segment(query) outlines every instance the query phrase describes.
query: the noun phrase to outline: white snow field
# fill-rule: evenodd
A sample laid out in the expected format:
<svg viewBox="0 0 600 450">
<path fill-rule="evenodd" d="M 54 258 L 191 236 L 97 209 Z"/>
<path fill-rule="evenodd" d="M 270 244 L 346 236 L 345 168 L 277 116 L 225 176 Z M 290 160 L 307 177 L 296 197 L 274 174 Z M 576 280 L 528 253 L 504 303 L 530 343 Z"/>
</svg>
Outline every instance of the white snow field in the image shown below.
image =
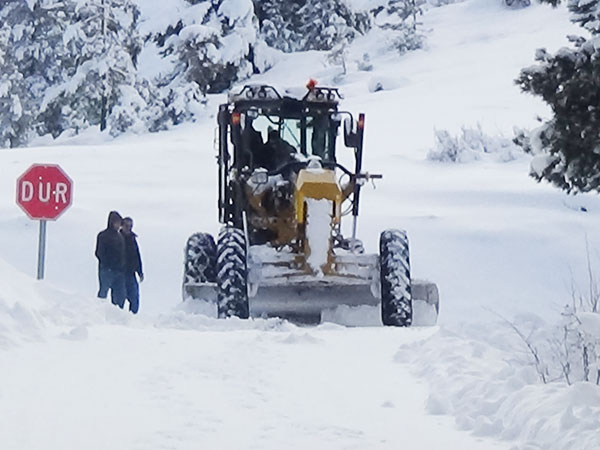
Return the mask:
<svg viewBox="0 0 600 450">
<path fill-rule="evenodd" d="M 600 200 L 594 194 L 571 197 L 528 177 L 529 157 L 522 155 L 504 164 L 492 155 L 464 164 L 439 163 L 426 159 L 434 144 L 434 128 L 458 134 L 463 126 L 510 139 L 513 126 L 535 127 L 535 116 L 549 114 L 540 100 L 521 94 L 513 82 L 521 68 L 531 64 L 536 47 L 555 50 L 566 43 L 565 35 L 577 32 L 564 9 L 536 5 L 523 10 L 508 10 L 495 0 L 472 0 L 428 10 L 422 19 L 429 32 L 427 48 L 402 56 L 376 52 L 384 44 L 369 35 L 352 46 L 348 61 L 367 50 L 372 51 L 373 72 L 358 72 L 352 63 L 345 77 L 326 63 L 326 55 L 314 52 L 284 56 L 271 71 L 251 81 L 303 87 L 310 76 L 327 85 L 337 81 L 345 95 L 344 109 L 366 113 L 365 169 L 385 175 L 375 190 L 364 188 L 359 234 L 369 251 L 376 251 L 379 232 L 386 228 L 405 228 L 411 240 L 413 276 L 437 281 L 441 295 L 439 327 L 402 329 L 382 328 L 375 309 L 342 309 L 318 327 L 300 327 L 281 320 L 219 320 L 199 313 L 199 305 L 181 305 L 183 246 L 193 231 L 218 232 L 213 112 L 224 96 L 211 97 L 205 121 L 158 134 L 122 137 L 111 142 L 93 132 L 37 147 L 0 151 L 0 446 L 2 450 L 255 448 L 591 450 L 600 448 L 600 388 L 590 383 L 540 383 L 517 338 L 493 313 L 510 318 L 525 315 L 540 322 L 553 322 L 571 297 L 571 285 L 586 285 L 586 241 L 592 261 L 600 265 Z M 134 218 L 145 267 L 140 314 L 136 318 L 96 298 L 95 238 L 113 208 Z M 63 217 L 49 224 L 46 281 L 34 281 L 38 228 L 15 204 L 16 178 L 33 163 L 59 163 L 74 181 L 74 204 Z M 371 93 L 378 83 L 385 90 Z"/>
</svg>

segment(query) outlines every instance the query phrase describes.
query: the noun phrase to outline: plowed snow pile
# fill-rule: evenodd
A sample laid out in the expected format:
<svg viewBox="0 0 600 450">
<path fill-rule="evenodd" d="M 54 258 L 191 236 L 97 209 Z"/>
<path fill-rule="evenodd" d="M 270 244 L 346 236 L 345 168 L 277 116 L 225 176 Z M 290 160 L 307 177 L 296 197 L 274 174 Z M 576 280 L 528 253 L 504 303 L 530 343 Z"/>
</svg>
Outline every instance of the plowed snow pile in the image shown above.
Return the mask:
<svg viewBox="0 0 600 450">
<path fill-rule="evenodd" d="M 69 333 L 69 327 L 73 328 L 84 327 L 83 323 L 98 319 L 100 310 L 91 303 L 83 301 L 78 297 L 66 294 L 38 282 L 16 270 L 0 258 L 0 285 L 2 289 L 0 293 L 0 348 L 7 348 L 27 342 L 37 342 L 45 340 L 46 336 L 58 333 L 62 330 Z M 84 333 L 83 328 L 79 328 L 74 334 Z"/>
<path fill-rule="evenodd" d="M 523 442 L 512 449 L 567 450 L 591 450 L 599 447 L 600 411 L 600 387 L 588 382 L 576 382 L 571 387 L 563 383 L 542 384 L 522 343 L 501 324 L 496 324 L 496 330 L 477 328 L 456 334 L 444 329 L 425 341 L 411 344 L 402 348 L 396 355 L 396 362 L 410 365 L 412 373 L 422 379 L 427 380 L 431 389 L 426 405 L 427 412 L 434 415 L 453 415 L 459 429 L 467 430 L 478 436 L 492 437 L 508 442 Z M 501 343 L 495 347 L 490 341 Z"/>
</svg>

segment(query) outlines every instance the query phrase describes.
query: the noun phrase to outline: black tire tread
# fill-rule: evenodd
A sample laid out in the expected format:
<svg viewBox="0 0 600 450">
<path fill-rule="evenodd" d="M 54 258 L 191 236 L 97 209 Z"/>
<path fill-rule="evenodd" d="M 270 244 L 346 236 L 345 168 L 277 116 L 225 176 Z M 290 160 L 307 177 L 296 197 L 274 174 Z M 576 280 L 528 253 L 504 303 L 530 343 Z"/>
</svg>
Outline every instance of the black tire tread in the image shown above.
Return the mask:
<svg viewBox="0 0 600 450">
<path fill-rule="evenodd" d="M 218 317 L 223 318 L 235 316 L 244 319 L 249 318 L 249 308 L 247 286 L 247 267 L 246 240 L 243 231 L 234 227 L 226 226 L 221 231 L 218 238 L 217 251 L 217 270 L 216 274 L 217 286 L 217 297 Z"/>
<path fill-rule="evenodd" d="M 405 327 L 412 325 L 412 303 L 410 269 L 409 245 L 406 232 L 402 230 L 391 229 L 382 232 L 380 238 L 380 258 L 381 304 L 382 321 L 384 325 Z"/>
<path fill-rule="evenodd" d="M 186 245 L 185 252 L 184 285 L 189 284 L 196 284 L 206 282 L 216 282 L 216 271 L 217 249 L 214 239 L 209 233 L 196 233 L 189 237 Z"/>
</svg>

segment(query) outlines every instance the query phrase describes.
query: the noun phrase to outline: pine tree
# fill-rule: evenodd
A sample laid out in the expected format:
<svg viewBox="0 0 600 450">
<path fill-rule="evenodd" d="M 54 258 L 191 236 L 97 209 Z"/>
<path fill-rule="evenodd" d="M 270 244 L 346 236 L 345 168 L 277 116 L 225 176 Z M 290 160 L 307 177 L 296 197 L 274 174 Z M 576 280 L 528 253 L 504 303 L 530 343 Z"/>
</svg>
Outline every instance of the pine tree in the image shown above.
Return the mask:
<svg viewBox="0 0 600 450">
<path fill-rule="evenodd" d="M 37 113 L 34 123 L 36 133 L 40 135 L 50 134 L 57 136 L 65 129 L 70 127 L 69 122 L 64 120 L 62 107 L 47 110 L 44 103 L 44 98 L 56 87 L 65 82 L 74 74 L 78 59 L 71 54 L 65 42 L 69 37 L 69 25 L 77 4 L 72 0 L 64 0 L 60 2 L 53 0 L 33 0 L 29 3 L 31 10 L 33 32 L 29 38 L 25 51 L 20 52 L 27 55 L 27 68 L 21 68 L 22 72 L 26 78 L 28 86 L 36 100 L 35 109 Z"/>
<path fill-rule="evenodd" d="M 33 97 L 23 73 L 27 73 L 32 62 L 32 56 L 27 50 L 27 46 L 33 32 L 33 20 L 30 9 L 21 1 L 13 0 L 5 3 L 0 11 L 0 147 L 15 147 L 25 145 L 30 135 L 33 121 L 32 112 Z"/>
<path fill-rule="evenodd" d="M 572 14 L 572 20 L 591 32 L 592 38 L 588 40 L 581 37 L 570 37 L 570 41 L 574 44 L 574 48 L 564 48 L 553 55 L 543 49 L 537 50 L 536 59 L 540 64 L 523 70 L 516 81 L 524 91 L 540 96 L 552 108 L 553 116 L 529 136 L 521 136 L 517 141 L 525 150 L 535 155 L 531 167 L 531 175 L 538 180 L 547 180 L 565 191 L 574 193 L 593 191 L 600 192 L 600 45 L 600 2 L 596 0 L 582 2 L 570 0 L 568 6 Z"/>
<path fill-rule="evenodd" d="M 369 19 L 366 14 L 354 13 L 343 0 L 254 0 L 255 9 L 260 25 L 261 36 L 265 39 L 268 45 L 286 52 L 313 50 L 330 50 L 343 41 L 350 41 L 367 31 L 369 27 Z"/>
<path fill-rule="evenodd" d="M 11 37 L 9 27 L 3 26 L 0 30 L 0 147 L 15 147 L 23 145 L 27 142 L 27 137 L 29 133 L 32 119 L 27 109 L 23 107 L 23 102 L 29 103 L 31 99 L 22 76 L 7 50 L 11 45 Z"/>
<path fill-rule="evenodd" d="M 299 13 L 303 19 L 303 23 L 299 28 L 299 33 L 304 39 L 305 50 L 313 49 L 316 50 L 330 50 L 338 43 L 344 41 L 351 41 L 359 35 L 367 31 L 369 27 L 369 20 L 367 15 L 353 13 L 347 5 L 342 0 L 328 0 L 314 1 L 307 2 L 300 8 Z"/>
<path fill-rule="evenodd" d="M 424 37 L 418 30 L 419 23 L 417 17 L 422 14 L 422 10 L 423 0 L 389 0 L 387 3 L 371 10 L 374 20 L 375 25 L 384 31 L 388 31 L 390 35 L 389 39 L 392 43 L 392 47 L 396 49 L 401 53 L 420 48 L 423 44 Z"/>
<path fill-rule="evenodd" d="M 0 66 L 0 77 L 3 81 L 3 106 L 0 119 L 3 137 L 3 145 L 25 145 L 30 137 L 38 133 L 44 134 L 46 126 L 40 121 L 38 113 L 44 93 L 53 85 L 62 81 L 65 68 L 69 66 L 68 59 L 63 58 L 64 53 L 63 36 L 68 10 L 73 7 L 73 3 L 67 0 L 59 2 L 51 0 L 31 0 L 27 2 L 11 0 L 5 3 L 0 12 L 0 20 L 2 31 L 3 62 Z"/>
<path fill-rule="evenodd" d="M 568 0 L 568 8 L 571 13 L 571 19 L 573 22 L 578 24 L 587 30 L 593 35 L 600 35 L 600 5 L 598 1 L 588 0 Z M 558 0 L 546 0 L 546 2 L 556 5 Z"/>
<path fill-rule="evenodd" d="M 135 62 L 141 47 L 141 39 L 137 32 L 136 23 L 140 12 L 130 0 L 79 0 L 68 12 L 69 16 L 63 34 L 64 49 L 61 81 L 46 90 L 41 116 L 46 126 L 46 130 L 56 136 L 66 130 L 78 131 L 91 126 L 99 126 L 102 131 L 108 127 L 113 135 L 136 126 L 142 127 L 145 100 L 138 90 L 143 81 L 137 76 Z"/>
<path fill-rule="evenodd" d="M 259 70 L 254 65 L 258 26 L 251 0 L 214 0 L 208 1 L 188 0 L 191 6 L 188 14 L 162 32 L 155 34 L 152 38 L 159 47 L 164 60 L 172 62 L 171 70 L 157 81 L 160 106 L 151 129 L 164 128 L 168 122 L 175 124 L 194 118 L 202 113 L 206 94 L 220 92 L 227 89 L 236 81 L 246 78 Z"/>
</svg>

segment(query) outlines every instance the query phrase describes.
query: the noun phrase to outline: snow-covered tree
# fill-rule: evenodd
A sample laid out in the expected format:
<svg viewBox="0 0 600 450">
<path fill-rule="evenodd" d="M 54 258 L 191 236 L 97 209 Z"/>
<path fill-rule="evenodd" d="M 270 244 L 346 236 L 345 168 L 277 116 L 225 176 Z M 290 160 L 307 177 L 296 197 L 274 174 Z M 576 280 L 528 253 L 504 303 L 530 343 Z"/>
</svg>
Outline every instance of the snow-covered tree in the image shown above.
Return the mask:
<svg viewBox="0 0 600 450">
<path fill-rule="evenodd" d="M 1 14 L 6 16 L 2 26 L 10 28 L 9 38 L 10 42 L 7 52 L 8 63 L 4 63 L 4 73 L 10 67 L 17 71 L 12 78 L 11 95 L 13 99 L 18 98 L 18 102 L 12 102 L 24 115 L 20 128 L 20 144 L 25 143 L 32 133 L 44 134 L 57 128 L 56 124 L 62 122 L 60 109 L 40 114 L 41 103 L 48 89 L 63 82 L 73 72 L 78 60 L 69 53 L 64 40 L 68 26 L 76 6 L 72 0 L 65 0 L 58 2 L 54 0 L 30 0 L 26 1 L 11 1 L 1 9 Z M 20 122 L 13 120 L 13 128 Z M 27 130 L 22 126 L 27 121 Z"/>
<path fill-rule="evenodd" d="M 345 40 L 350 41 L 359 35 L 367 31 L 369 27 L 369 19 L 366 14 L 353 12 L 343 0 L 253 0 L 260 25 L 261 34 L 269 46 L 288 52 L 310 50 L 330 50 L 337 44 Z"/>
<path fill-rule="evenodd" d="M 30 62 L 30 68 L 25 75 L 30 79 L 37 98 L 48 87 L 61 82 L 64 78 L 76 65 L 75 59 L 68 53 L 64 40 L 67 29 L 76 4 L 73 0 L 65 0 L 58 2 L 54 0 L 31 0 L 27 3 L 31 6 L 33 21 L 33 33 L 28 44 L 29 49 L 28 54 Z"/>
<path fill-rule="evenodd" d="M 0 10 L 0 147 L 13 147 L 20 146 L 25 144 L 31 132 L 32 116 L 31 103 L 33 99 L 27 85 L 23 72 L 27 65 L 26 61 L 27 55 L 24 48 L 33 30 L 31 12 L 23 2 L 15 0 L 6 2 Z"/>
<path fill-rule="evenodd" d="M 63 27 L 60 26 L 65 19 L 69 1 L 57 2 L 50 0 L 31 0 L 27 2 L 20 0 L 9 0 L 4 2 L 0 12 L 0 26 L 2 30 L 2 44 L 0 44 L 3 62 L 0 66 L 0 75 L 3 107 L 0 111 L 2 126 L 0 133 L 4 134 L 3 145 L 24 145 L 37 127 L 37 115 L 40 99 L 47 88 L 60 80 L 63 61 L 61 57 Z M 6 138 L 7 133 L 12 136 L 8 142 Z"/>
<path fill-rule="evenodd" d="M 32 32 L 23 48 L 19 53 L 24 56 L 23 62 L 27 67 L 21 69 L 26 78 L 27 84 L 35 100 L 35 108 L 36 114 L 34 126 L 37 134 L 46 134 L 53 131 L 61 120 L 60 111 L 53 111 L 51 115 L 40 112 L 43 99 L 47 90 L 51 87 L 61 83 L 73 72 L 76 62 L 74 58 L 69 54 L 63 39 L 76 4 L 70 0 L 66 0 L 59 2 L 52 0 L 32 0 L 27 3 L 31 9 L 32 25 Z"/>
<path fill-rule="evenodd" d="M 553 117 L 527 137 L 522 137 L 518 141 L 523 148 L 535 155 L 531 167 L 531 175 L 539 180 L 547 180 L 565 191 L 574 193 L 592 191 L 600 191 L 600 2 L 596 0 L 568 0 L 568 7 L 572 14 L 572 20 L 587 29 L 592 35 L 590 39 L 579 37 L 569 37 L 575 47 L 561 49 L 555 54 L 551 54 L 544 49 L 538 50 L 536 54 L 537 65 L 523 70 L 516 81 L 524 91 L 540 96 L 552 109 Z"/>
<path fill-rule="evenodd" d="M 598 1 L 590 0 L 568 0 L 568 8 L 571 13 L 571 20 L 584 28 L 594 35 L 600 35 L 600 4 Z M 556 5 L 559 0 L 546 0 L 546 2 Z"/>
<path fill-rule="evenodd" d="M 135 61 L 141 47 L 141 40 L 137 32 L 136 24 L 139 13 L 137 7 L 129 0 L 75 0 L 63 33 L 64 57 L 62 79 L 46 90 L 41 112 L 46 131 L 56 136 L 66 130 L 77 130 L 98 124 L 102 130 L 110 126 L 111 133 L 116 134 L 137 125 L 142 128 L 145 100 L 138 90 L 142 81 L 137 76 Z M 116 107 L 119 113 L 113 114 Z"/>
<path fill-rule="evenodd" d="M 76 133 L 93 125 L 117 134 L 130 130 L 156 130 L 196 118 L 203 113 L 207 94 L 221 92 L 253 74 L 267 70 L 280 50 L 332 50 L 332 62 L 346 66 L 352 40 L 370 29 L 373 19 L 384 32 L 384 41 L 403 51 L 415 47 L 417 0 L 374 0 L 371 4 L 382 5 L 372 11 L 354 12 L 345 0 L 179 0 L 157 13 L 146 0 L 3 0 L 0 7 L 0 146 L 25 145 L 31 136 L 50 134 L 55 137 L 65 132 Z M 369 55 L 364 54 L 359 64 L 362 70 L 371 70 Z M 140 8 L 145 11 L 145 25 L 140 24 Z M 138 68 L 138 57 L 145 61 L 144 71 Z M 154 64 L 158 70 L 147 69 Z"/>
<path fill-rule="evenodd" d="M 158 32 L 152 37 L 166 63 L 172 68 L 157 80 L 160 103 L 152 129 L 158 129 L 168 122 L 176 124 L 194 117 L 201 113 L 206 94 L 220 92 L 230 87 L 235 81 L 244 79 L 265 67 L 256 60 L 257 33 L 258 27 L 251 0 L 215 0 L 207 1 L 189 0 L 190 6 L 183 17 L 162 32 Z"/>
<path fill-rule="evenodd" d="M 418 18 L 422 13 L 423 0 L 389 0 L 371 10 L 374 20 L 374 25 L 389 32 L 388 38 L 392 47 L 402 53 L 419 48 L 423 45 L 424 36 L 418 31 Z"/>
</svg>

